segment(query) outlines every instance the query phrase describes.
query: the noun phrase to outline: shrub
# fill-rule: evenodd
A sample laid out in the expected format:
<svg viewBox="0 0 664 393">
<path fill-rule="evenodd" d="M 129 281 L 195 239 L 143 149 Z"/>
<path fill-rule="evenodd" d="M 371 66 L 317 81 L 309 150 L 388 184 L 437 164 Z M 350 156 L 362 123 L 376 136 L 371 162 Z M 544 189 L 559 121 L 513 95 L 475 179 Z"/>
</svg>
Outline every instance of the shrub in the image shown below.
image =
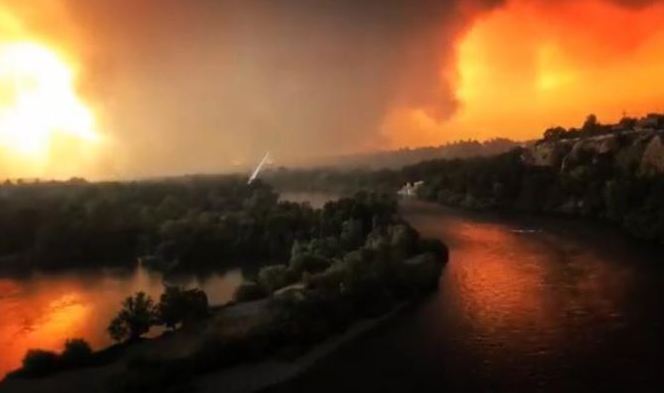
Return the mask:
<svg viewBox="0 0 664 393">
<path fill-rule="evenodd" d="M 159 322 L 173 330 L 178 324 L 201 319 L 208 315 L 208 302 L 207 295 L 202 290 L 198 289 L 183 290 L 182 288 L 174 286 L 166 286 L 164 293 L 160 296 L 160 301 L 156 308 Z"/>
<path fill-rule="evenodd" d="M 258 283 L 263 289 L 269 293 L 271 293 L 278 289 L 282 288 L 291 284 L 296 281 L 297 278 L 293 271 L 289 270 L 286 265 L 272 265 L 261 268 L 258 274 Z"/>
<path fill-rule="evenodd" d="M 305 275 L 305 284 L 309 287 L 315 289 L 320 289 L 330 291 L 340 291 L 342 288 L 342 284 L 347 272 L 347 265 L 341 261 L 337 261 L 326 270 L 317 274 Z"/>
<path fill-rule="evenodd" d="M 63 364 L 70 366 L 80 366 L 88 364 L 92 358 L 92 350 L 89 344 L 84 339 L 68 339 L 65 343 L 64 350 L 61 356 Z"/>
<path fill-rule="evenodd" d="M 266 292 L 263 289 L 260 285 L 253 281 L 246 281 L 241 284 L 236 290 L 234 295 L 234 299 L 238 302 L 244 302 L 256 300 L 261 299 L 267 296 Z"/>
<path fill-rule="evenodd" d="M 404 256 L 412 254 L 418 240 L 418 233 L 410 226 L 403 224 L 390 226 L 388 229 L 391 245 L 395 250 L 395 251 Z"/>
<path fill-rule="evenodd" d="M 304 273 L 304 272 L 313 273 L 321 272 L 331 265 L 331 261 L 327 259 L 311 254 L 306 253 L 294 256 L 290 261 L 289 265 L 292 270 L 298 275 Z"/>
<path fill-rule="evenodd" d="M 59 360 L 58 355 L 54 352 L 37 349 L 31 349 L 26 354 L 23 360 L 23 372 L 28 375 L 33 376 L 42 376 L 53 372 L 59 367 L 58 360 Z"/>
<path fill-rule="evenodd" d="M 123 303 L 123 307 L 117 316 L 111 322 L 108 328 L 108 331 L 112 339 L 116 341 L 122 341 L 127 340 L 131 341 L 136 340 L 149 331 L 150 328 L 155 324 L 156 318 L 156 312 L 153 301 L 150 297 L 143 292 L 138 292 L 135 296 L 126 298 Z"/>
</svg>

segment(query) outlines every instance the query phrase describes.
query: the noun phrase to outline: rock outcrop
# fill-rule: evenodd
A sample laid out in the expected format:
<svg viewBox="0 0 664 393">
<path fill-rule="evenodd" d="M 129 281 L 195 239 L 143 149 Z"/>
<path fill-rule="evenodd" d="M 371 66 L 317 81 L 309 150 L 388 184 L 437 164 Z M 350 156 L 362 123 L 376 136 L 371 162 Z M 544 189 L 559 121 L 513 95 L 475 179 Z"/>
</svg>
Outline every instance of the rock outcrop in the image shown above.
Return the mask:
<svg viewBox="0 0 664 393">
<path fill-rule="evenodd" d="M 664 145 L 662 141 L 662 137 L 660 135 L 656 135 L 648 143 L 643 153 L 640 165 L 640 173 L 645 176 L 660 174 L 664 173 Z"/>
<path fill-rule="evenodd" d="M 568 172 L 581 165 L 602 160 L 609 162 L 624 173 L 636 173 L 641 176 L 651 176 L 664 174 L 664 130 L 641 130 L 633 131 L 552 141 L 550 140 L 541 141 L 525 149 L 522 155 L 523 162 L 529 166 L 554 168 L 562 172 Z"/>
</svg>

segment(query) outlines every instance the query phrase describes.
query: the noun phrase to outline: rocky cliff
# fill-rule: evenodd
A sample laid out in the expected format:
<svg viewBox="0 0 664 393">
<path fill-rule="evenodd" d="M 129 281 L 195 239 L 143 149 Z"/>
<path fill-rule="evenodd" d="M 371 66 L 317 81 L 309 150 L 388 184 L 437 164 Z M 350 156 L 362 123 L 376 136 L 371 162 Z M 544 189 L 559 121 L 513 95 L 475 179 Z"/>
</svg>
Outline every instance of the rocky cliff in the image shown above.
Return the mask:
<svg viewBox="0 0 664 393">
<path fill-rule="evenodd" d="M 567 172 L 582 164 L 603 160 L 625 173 L 631 173 L 640 176 L 649 176 L 664 174 L 664 129 L 649 129 L 618 132 L 609 134 L 568 139 L 550 140 L 543 139 L 525 148 L 522 155 L 522 160 L 527 166 L 552 168 L 563 172 Z"/>
</svg>

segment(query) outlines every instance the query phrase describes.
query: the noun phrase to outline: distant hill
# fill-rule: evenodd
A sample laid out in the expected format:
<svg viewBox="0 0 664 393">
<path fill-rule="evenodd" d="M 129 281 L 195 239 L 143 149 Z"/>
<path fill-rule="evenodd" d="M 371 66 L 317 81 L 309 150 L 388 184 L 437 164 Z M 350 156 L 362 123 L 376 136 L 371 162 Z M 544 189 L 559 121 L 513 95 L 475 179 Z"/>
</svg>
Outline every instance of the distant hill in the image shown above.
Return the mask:
<svg viewBox="0 0 664 393">
<path fill-rule="evenodd" d="M 466 158 L 495 155 L 506 152 L 523 144 L 504 138 L 497 138 L 482 142 L 475 140 L 456 141 L 438 146 L 424 147 L 411 149 L 407 148 L 396 150 L 333 156 L 308 160 L 296 163 L 295 167 L 326 167 L 342 169 L 396 169 L 423 161 L 438 159 Z"/>
</svg>

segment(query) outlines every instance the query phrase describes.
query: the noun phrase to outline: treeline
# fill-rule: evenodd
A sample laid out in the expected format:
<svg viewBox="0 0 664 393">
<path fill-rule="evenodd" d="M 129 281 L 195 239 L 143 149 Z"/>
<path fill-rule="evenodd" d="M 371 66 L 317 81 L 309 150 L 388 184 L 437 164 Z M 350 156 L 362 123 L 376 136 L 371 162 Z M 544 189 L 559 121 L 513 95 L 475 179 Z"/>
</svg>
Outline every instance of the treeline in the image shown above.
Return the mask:
<svg viewBox="0 0 664 393">
<path fill-rule="evenodd" d="M 542 142 L 547 141 L 553 141 L 591 137 L 648 129 L 658 129 L 664 127 L 664 115 L 656 113 L 652 113 L 640 118 L 624 116 L 618 123 L 612 124 L 602 124 L 594 114 L 589 114 L 580 128 L 572 127 L 568 129 L 560 126 L 549 128 L 544 132 Z"/>
<path fill-rule="evenodd" d="M 496 138 L 485 141 L 470 140 L 461 140 L 449 142 L 438 146 L 431 146 L 415 148 L 405 148 L 397 150 L 353 154 L 323 158 L 318 158 L 309 162 L 301 163 L 307 166 L 322 166 L 344 170 L 362 169 L 369 170 L 392 169 L 399 169 L 405 166 L 414 164 L 425 160 L 440 159 L 468 158 L 482 156 L 488 156 L 503 153 L 520 145 L 516 142 L 505 138 Z"/>
<path fill-rule="evenodd" d="M 156 181 L 99 183 L 88 183 L 81 181 L 60 183 L 4 184 L 0 188 L 0 269 L 24 271 L 32 268 L 51 269 L 70 267 L 120 266 L 133 264 L 139 256 L 159 267 L 168 266 L 185 269 L 219 265 L 234 258 L 269 260 L 287 258 L 294 240 L 310 238 L 320 224 L 320 214 L 307 205 L 280 201 L 271 187 L 258 181 L 247 186 L 244 178 L 228 176 L 201 176 Z"/>
<path fill-rule="evenodd" d="M 402 185 L 405 178 L 400 170 L 387 169 L 377 170 L 360 169 L 346 170 L 327 168 L 305 169 L 293 169 L 282 168 L 266 172 L 264 176 L 265 181 L 280 190 L 303 192 L 322 192 L 340 195 L 351 195 L 358 191 L 392 193 Z"/>
<path fill-rule="evenodd" d="M 521 159 L 521 151 L 515 151 L 490 158 L 461 161 L 428 162 L 409 169 L 415 178 L 426 179 L 418 194 L 425 199 L 449 205 L 475 209 L 501 209 L 580 216 L 615 223 L 637 237 L 664 243 L 664 175 L 642 176 L 615 166 L 611 155 L 590 155 L 575 163 L 568 161 L 564 172 L 555 167 L 537 167 L 525 165 Z"/>
</svg>

